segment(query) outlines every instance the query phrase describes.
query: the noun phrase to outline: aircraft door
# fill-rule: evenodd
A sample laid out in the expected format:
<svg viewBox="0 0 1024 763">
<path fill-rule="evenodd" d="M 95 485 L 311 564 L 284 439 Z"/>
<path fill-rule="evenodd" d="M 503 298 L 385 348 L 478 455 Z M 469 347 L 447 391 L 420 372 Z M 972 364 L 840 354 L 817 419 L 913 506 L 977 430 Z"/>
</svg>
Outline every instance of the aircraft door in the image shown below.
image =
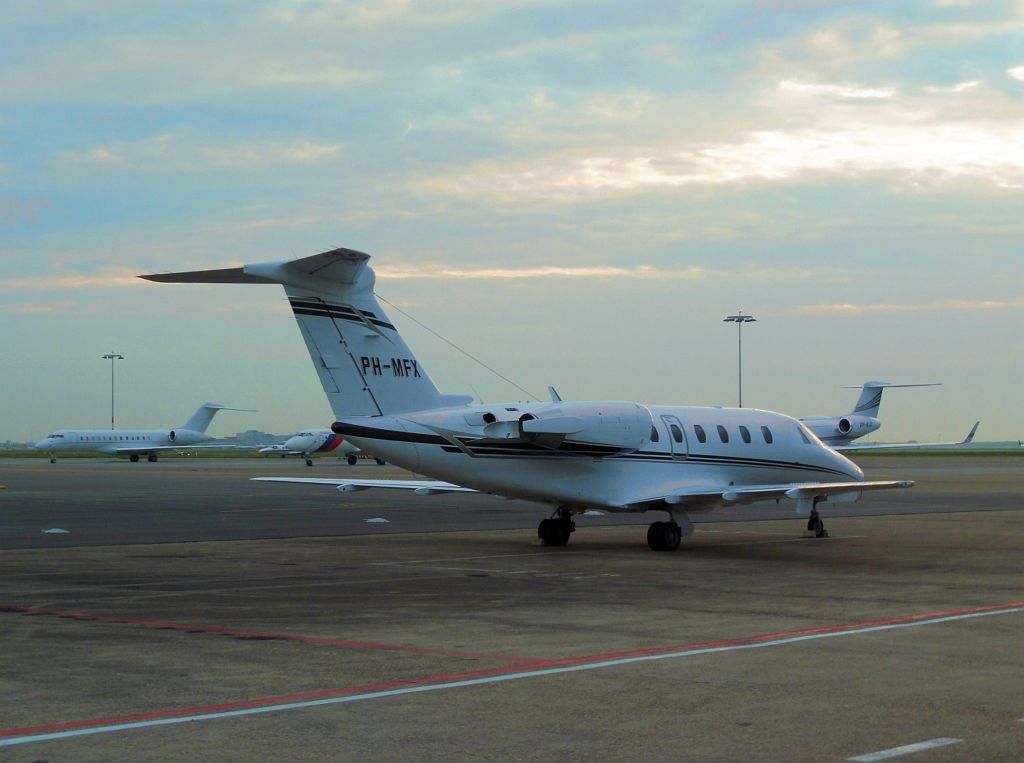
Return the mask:
<svg viewBox="0 0 1024 763">
<path fill-rule="evenodd" d="M 685 430 L 681 422 L 676 416 L 670 415 L 661 415 L 667 431 L 671 453 L 676 460 L 685 460 L 688 454 L 688 443 Z"/>
</svg>

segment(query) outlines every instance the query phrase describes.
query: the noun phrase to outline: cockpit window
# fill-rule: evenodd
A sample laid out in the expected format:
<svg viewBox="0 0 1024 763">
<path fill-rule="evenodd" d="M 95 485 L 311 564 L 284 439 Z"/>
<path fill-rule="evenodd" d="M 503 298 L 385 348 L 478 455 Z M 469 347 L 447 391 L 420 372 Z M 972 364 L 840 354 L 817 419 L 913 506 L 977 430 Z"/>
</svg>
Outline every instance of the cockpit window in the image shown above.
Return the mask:
<svg viewBox="0 0 1024 763">
<path fill-rule="evenodd" d="M 805 444 L 810 445 L 815 444 L 823 447 L 821 442 L 815 434 L 802 424 L 798 424 L 798 431 Z"/>
<path fill-rule="evenodd" d="M 825 447 L 821 441 L 815 433 L 803 425 L 800 426 L 805 430 L 807 435 L 812 442 L 814 444 L 821 447 Z"/>
<path fill-rule="evenodd" d="M 650 442 L 659 442 L 660 437 L 656 427 L 652 425 L 651 429 Z"/>
<path fill-rule="evenodd" d="M 48 439 L 62 439 L 66 436 L 65 435 L 60 433 L 55 433 L 48 435 Z"/>
</svg>

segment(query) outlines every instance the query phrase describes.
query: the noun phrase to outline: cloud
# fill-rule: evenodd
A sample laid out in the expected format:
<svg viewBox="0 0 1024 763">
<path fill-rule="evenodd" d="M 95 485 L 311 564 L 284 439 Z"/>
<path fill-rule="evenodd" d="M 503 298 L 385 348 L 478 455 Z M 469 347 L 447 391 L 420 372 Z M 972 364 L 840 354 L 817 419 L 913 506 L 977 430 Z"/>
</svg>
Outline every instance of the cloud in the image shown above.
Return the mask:
<svg viewBox="0 0 1024 763">
<path fill-rule="evenodd" d="M 1007 70 L 1007 74 L 1013 78 L 1020 81 L 1024 82 L 1024 65 L 1020 66 L 1013 67 Z"/>
<path fill-rule="evenodd" d="M 73 274 L 47 275 L 18 278 L 0 279 L 0 291 L 43 290 L 66 290 L 108 288 L 117 288 L 125 286 L 136 286 L 142 283 L 135 271 L 124 268 L 114 268 L 95 274 Z"/>
<path fill-rule="evenodd" d="M 24 199 L 12 196 L 0 196 L 0 225 L 6 225 L 17 229 L 21 223 L 27 226 L 39 223 L 44 213 L 53 213 L 53 204 L 47 199 Z"/>
<path fill-rule="evenodd" d="M 897 90 L 891 87 L 881 88 L 871 88 L 848 84 L 811 83 L 798 80 L 784 80 L 779 83 L 779 89 L 793 93 L 809 95 L 827 95 L 851 99 L 888 99 L 897 95 Z"/>
<path fill-rule="evenodd" d="M 1024 297 L 1010 300 L 951 300 L 923 303 L 856 304 L 846 303 L 806 305 L 796 309 L 796 312 L 814 314 L 898 313 L 933 312 L 937 311 L 982 312 L 1024 309 Z"/>
<path fill-rule="evenodd" d="M 632 267 L 601 265 L 500 267 L 465 267 L 441 264 L 391 265 L 373 265 L 374 272 L 380 280 L 503 280 L 549 278 L 592 279 L 685 280 L 740 279 L 757 281 L 807 279 L 829 279 L 843 278 L 846 274 L 827 267 L 771 267 L 749 262 L 730 269 L 713 269 L 700 266 L 664 267 L 649 265 L 639 265 Z"/>
<path fill-rule="evenodd" d="M 62 312 L 65 307 L 61 305 L 49 304 L 31 304 L 26 303 L 11 305 L 5 308 L 3 312 L 14 314 L 38 314 Z"/>
<path fill-rule="evenodd" d="M 705 269 L 697 266 L 674 269 L 664 269 L 643 265 L 631 268 L 608 266 L 550 266 L 511 268 L 465 268 L 437 265 L 419 265 L 415 266 L 375 266 L 374 271 L 380 279 L 390 280 L 427 279 L 463 280 L 475 279 L 490 280 L 538 278 L 627 278 L 660 279 L 667 278 L 693 280 L 708 274 Z"/>
<path fill-rule="evenodd" d="M 248 140 L 228 142 L 214 140 L 186 131 L 171 131 L 136 140 L 117 141 L 81 150 L 64 152 L 58 156 L 60 162 L 69 165 L 164 172 L 187 171 L 206 171 L 212 169 L 256 169 L 284 165 L 309 165 L 342 158 L 342 146 L 336 143 L 290 142 L 259 140 Z"/>
<path fill-rule="evenodd" d="M 875 176 L 913 188 L 934 187 L 956 181 L 969 181 L 1000 189 L 1024 187 L 1024 113 L 998 93 L 965 82 L 950 91 L 921 92 L 902 97 L 896 89 L 847 84 L 811 83 L 789 79 L 762 93 L 762 109 L 748 120 L 758 126 L 718 140 L 683 139 L 643 146 L 615 145 L 586 152 L 568 150 L 517 162 L 483 162 L 426 182 L 430 189 L 458 195 L 486 194 L 508 200 L 585 200 L 659 189 L 861 179 Z"/>
</svg>

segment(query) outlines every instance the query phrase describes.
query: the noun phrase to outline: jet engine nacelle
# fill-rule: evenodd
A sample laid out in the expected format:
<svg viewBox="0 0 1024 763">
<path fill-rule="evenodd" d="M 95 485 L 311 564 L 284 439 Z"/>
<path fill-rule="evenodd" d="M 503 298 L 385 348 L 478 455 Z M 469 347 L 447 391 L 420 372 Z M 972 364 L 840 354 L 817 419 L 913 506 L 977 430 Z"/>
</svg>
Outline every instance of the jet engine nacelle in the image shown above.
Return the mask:
<svg viewBox="0 0 1024 763">
<path fill-rule="evenodd" d="M 862 434 L 879 429 L 879 423 L 876 418 L 856 415 L 849 415 L 839 418 L 836 424 L 836 432 L 841 435 L 845 436 L 855 434 Z"/>
<path fill-rule="evenodd" d="M 617 452 L 630 452 L 638 450 L 648 443 L 653 426 L 653 419 L 648 409 L 641 405 L 629 402 L 591 403 L 587 402 L 573 403 L 569 402 L 532 410 L 515 420 L 495 421 L 484 425 L 483 433 L 486 439 L 534 443 L 554 450 L 566 444 L 587 445 L 615 448 Z"/>
</svg>

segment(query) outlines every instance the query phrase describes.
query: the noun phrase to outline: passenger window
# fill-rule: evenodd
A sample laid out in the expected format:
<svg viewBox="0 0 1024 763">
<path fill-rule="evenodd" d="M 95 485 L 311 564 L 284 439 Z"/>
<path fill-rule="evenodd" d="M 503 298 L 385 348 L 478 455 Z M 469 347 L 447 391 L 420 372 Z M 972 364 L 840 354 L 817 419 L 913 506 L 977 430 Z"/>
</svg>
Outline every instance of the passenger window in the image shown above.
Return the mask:
<svg viewBox="0 0 1024 763">
<path fill-rule="evenodd" d="M 700 443 L 706 443 L 707 440 L 705 431 L 701 425 L 694 425 L 694 430 L 697 438 Z"/>
<path fill-rule="evenodd" d="M 751 444 L 751 437 L 748 429 L 746 426 L 740 425 L 739 430 L 741 437 L 744 443 Z"/>
<path fill-rule="evenodd" d="M 673 439 L 677 443 L 683 443 L 683 435 L 681 430 L 679 426 L 673 423 L 670 427 Z"/>
<path fill-rule="evenodd" d="M 659 442 L 660 437 L 656 427 L 652 424 L 650 439 L 650 441 L 655 443 Z"/>
<path fill-rule="evenodd" d="M 729 436 L 727 431 L 723 425 L 717 425 L 717 429 L 720 439 L 722 443 L 729 443 Z"/>
<path fill-rule="evenodd" d="M 773 444 L 773 436 L 770 430 L 767 426 L 761 426 L 760 428 L 765 442 L 768 444 Z"/>
</svg>

